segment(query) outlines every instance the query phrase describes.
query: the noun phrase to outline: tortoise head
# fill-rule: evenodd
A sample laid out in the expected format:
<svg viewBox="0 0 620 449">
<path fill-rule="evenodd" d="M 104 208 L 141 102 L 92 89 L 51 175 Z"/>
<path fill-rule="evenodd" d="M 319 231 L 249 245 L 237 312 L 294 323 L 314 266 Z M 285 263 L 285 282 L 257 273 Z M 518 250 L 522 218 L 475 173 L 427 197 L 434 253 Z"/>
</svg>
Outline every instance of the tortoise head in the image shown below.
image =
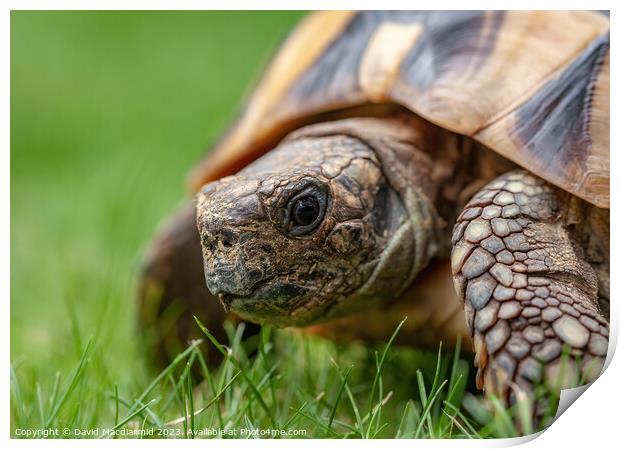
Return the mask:
<svg viewBox="0 0 620 449">
<path fill-rule="evenodd" d="M 224 307 L 251 321 L 282 326 L 311 324 L 363 309 L 365 304 L 394 296 L 402 289 L 412 270 L 414 256 L 410 216 L 399 194 L 392 188 L 384 175 L 381 162 L 374 150 L 358 139 L 341 135 L 289 139 L 237 174 L 206 185 L 199 192 L 197 202 L 197 220 L 202 246 L 207 286 L 214 295 L 218 295 Z"/>
</svg>

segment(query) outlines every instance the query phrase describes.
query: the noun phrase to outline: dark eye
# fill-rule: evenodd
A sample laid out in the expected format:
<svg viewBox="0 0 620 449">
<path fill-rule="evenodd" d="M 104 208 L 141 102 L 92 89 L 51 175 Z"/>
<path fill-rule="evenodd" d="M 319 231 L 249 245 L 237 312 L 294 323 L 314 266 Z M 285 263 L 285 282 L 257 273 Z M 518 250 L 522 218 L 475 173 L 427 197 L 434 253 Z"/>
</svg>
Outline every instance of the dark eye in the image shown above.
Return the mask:
<svg viewBox="0 0 620 449">
<path fill-rule="evenodd" d="M 318 218 L 320 211 L 320 206 L 317 199 L 312 196 L 306 196 L 295 201 L 292 210 L 292 220 L 298 225 L 303 226 L 307 226 L 313 223 Z"/>
<path fill-rule="evenodd" d="M 310 233 L 318 228 L 323 219 L 327 205 L 328 199 L 327 192 L 324 186 L 312 183 L 288 200 L 283 224 L 285 232 L 292 236 L 299 236 Z"/>
</svg>

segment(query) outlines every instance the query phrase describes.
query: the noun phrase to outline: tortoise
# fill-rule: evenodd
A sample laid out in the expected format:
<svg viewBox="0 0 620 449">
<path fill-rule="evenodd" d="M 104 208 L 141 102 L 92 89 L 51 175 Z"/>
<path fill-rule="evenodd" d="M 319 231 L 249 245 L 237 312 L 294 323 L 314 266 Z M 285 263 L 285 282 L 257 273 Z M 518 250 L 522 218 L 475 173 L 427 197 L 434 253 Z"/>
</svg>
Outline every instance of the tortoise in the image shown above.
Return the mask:
<svg viewBox="0 0 620 449">
<path fill-rule="evenodd" d="M 537 384 L 544 381 L 557 390 L 593 380 L 602 370 L 607 351 L 609 328 L 609 21 L 603 13 L 580 11 L 363 11 L 315 12 L 303 19 L 277 52 L 239 118 L 189 174 L 189 184 L 196 200 L 185 203 L 160 229 L 145 258 L 139 286 L 141 323 L 155 332 L 157 355 L 178 351 L 195 335 L 194 314 L 221 339 L 223 320 L 247 321 L 246 335 L 254 334 L 260 324 L 298 327 L 335 339 L 385 340 L 405 315 L 409 317 L 398 336 L 400 343 L 431 347 L 442 341 L 448 345 L 463 337 L 472 343 L 477 387 L 512 404 L 520 393 L 532 398 Z"/>
</svg>

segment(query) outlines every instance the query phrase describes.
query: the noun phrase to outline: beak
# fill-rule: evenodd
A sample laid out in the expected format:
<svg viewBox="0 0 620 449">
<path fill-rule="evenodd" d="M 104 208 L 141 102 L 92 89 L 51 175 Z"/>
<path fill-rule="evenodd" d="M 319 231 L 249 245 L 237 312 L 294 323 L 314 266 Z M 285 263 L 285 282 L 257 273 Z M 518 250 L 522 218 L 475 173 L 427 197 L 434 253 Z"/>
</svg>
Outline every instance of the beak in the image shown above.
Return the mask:
<svg viewBox="0 0 620 449">
<path fill-rule="evenodd" d="M 228 295 L 224 293 L 220 293 L 218 296 L 220 302 L 225 312 L 228 313 L 230 310 L 230 295 Z"/>
</svg>

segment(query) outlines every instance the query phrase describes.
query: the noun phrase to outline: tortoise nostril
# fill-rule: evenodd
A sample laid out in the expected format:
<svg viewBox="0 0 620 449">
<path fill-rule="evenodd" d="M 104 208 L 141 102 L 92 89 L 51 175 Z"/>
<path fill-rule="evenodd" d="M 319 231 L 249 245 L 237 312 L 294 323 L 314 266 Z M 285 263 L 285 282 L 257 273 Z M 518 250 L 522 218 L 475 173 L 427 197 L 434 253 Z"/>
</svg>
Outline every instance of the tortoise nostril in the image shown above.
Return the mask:
<svg viewBox="0 0 620 449">
<path fill-rule="evenodd" d="M 236 236 L 232 231 L 228 230 L 220 230 L 215 233 L 208 233 L 204 239 L 203 243 L 206 249 L 208 249 L 211 253 L 215 253 L 222 250 L 232 248 L 238 240 Z"/>
<path fill-rule="evenodd" d="M 230 248 L 236 243 L 237 239 L 236 235 L 230 230 L 226 229 L 222 229 L 219 236 L 219 240 L 221 241 L 223 247 L 228 248 Z"/>
</svg>

